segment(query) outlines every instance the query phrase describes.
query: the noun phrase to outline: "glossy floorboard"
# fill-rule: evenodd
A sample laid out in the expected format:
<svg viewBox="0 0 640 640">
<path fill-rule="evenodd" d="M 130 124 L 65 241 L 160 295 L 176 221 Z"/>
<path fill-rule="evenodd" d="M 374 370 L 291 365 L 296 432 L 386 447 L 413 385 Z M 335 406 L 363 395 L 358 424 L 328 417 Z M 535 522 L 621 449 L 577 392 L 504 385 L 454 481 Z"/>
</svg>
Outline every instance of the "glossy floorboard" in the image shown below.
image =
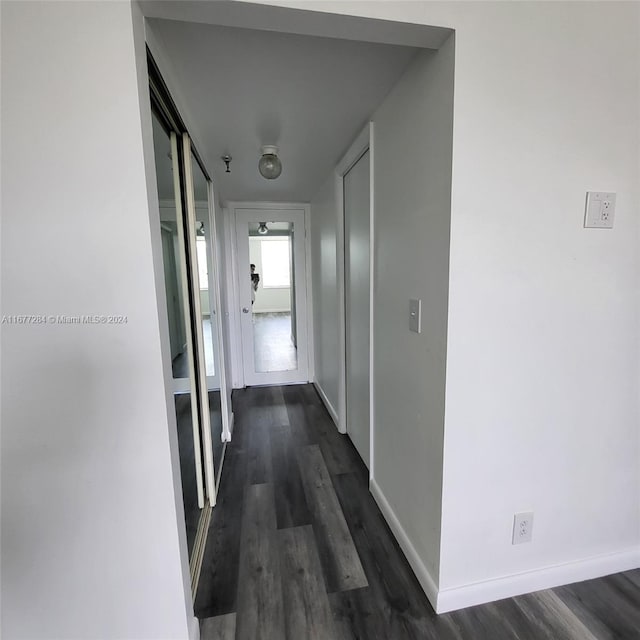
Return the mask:
<svg viewBox="0 0 640 640">
<path fill-rule="evenodd" d="M 640 570 L 638 570 L 436 616 L 368 490 L 367 471 L 347 436 L 339 435 L 311 385 L 283 387 L 253 388 L 234 393 L 236 431 L 225 460 L 219 501 L 213 513 L 196 602 L 196 614 L 201 619 L 201 640 L 610 640 L 640 640 Z"/>
<path fill-rule="evenodd" d="M 268 372 L 293 370 L 297 368 L 297 351 L 292 339 L 291 313 L 253 313 L 254 357 L 256 372 Z M 259 290 L 257 296 L 261 295 Z"/>
</svg>

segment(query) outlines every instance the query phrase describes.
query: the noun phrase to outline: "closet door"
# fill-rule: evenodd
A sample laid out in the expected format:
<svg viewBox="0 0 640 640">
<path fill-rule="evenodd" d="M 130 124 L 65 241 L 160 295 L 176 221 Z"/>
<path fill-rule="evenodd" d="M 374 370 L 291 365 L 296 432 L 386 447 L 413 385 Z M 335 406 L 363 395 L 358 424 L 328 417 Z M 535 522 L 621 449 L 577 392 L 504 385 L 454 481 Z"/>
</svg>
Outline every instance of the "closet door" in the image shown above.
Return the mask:
<svg viewBox="0 0 640 640">
<path fill-rule="evenodd" d="M 228 434 L 230 393 L 227 389 L 222 355 L 222 330 L 219 311 L 220 297 L 218 282 L 212 184 L 154 61 L 149 54 L 149 83 L 152 111 L 153 135 L 160 218 L 157 247 L 161 247 L 163 264 L 155 270 L 164 280 L 166 315 L 160 313 L 160 320 L 166 322 L 170 346 L 166 351 L 165 368 L 171 369 L 173 398 L 175 405 L 181 479 L 192 591 L 195 598 L 212 509 L 216 501 L 217 484 L 225 450 L 224 435 Z M 154 240 L 159 227 L 152 223 Z"/>
<path fill-rule="evenodd" d="M 180 158 L 178 138 L 174 132 L 168 132 L 154 112 L 152 119 L 158 190 L 164 283 L 168 327 L 171 350 L 171 362 L 179 455 L 186 534 L 189 557 L 193 557 L 202 512 L 205 502 L 205 494 L 200 425 L 200 414 L 196 381 L 196 366 L 189 299 L 189 279 L 187 267 L 187 251 L 183 220 L 184 209 L 180 178 Z"/>
<path fill-rule="evenodd" d="M 344 176 L 345 270 L 346 356 L 346 406 L 347 432 L 366 465 L 370 466 L 370 280 L 370 157 L 368 150 Z"/>
<path fill-rule="evenodd" d="M 221 466 L 223 447 L 223 417 L 221 385 L 220 330 L 220 319 L 217 312 L 219 295 L 215 275 L 215 246 L 212 221 L 213 213 L 210 198 L 210 185 L 193 151 L 189 137 L 185 132 L 182 139 L 185 168 L 186 200 L 187 204 L 186 227 L 188 246 L 192 308 L 192 321 L 194 329 L 197 385 L 200 409 L 205 479 L 210 505 L 215 505 L 217 486 L 217 471 Z"/>
</svg>

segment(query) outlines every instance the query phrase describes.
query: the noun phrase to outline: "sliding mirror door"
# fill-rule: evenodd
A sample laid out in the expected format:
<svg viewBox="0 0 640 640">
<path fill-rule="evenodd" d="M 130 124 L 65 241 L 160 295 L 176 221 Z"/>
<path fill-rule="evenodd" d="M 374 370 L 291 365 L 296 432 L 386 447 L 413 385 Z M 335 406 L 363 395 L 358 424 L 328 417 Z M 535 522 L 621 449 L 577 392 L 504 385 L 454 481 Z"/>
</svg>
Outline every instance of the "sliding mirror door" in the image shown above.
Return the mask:
<svg viewBox="0 0 640 640">
<path fill-rule="evenodd" d="M 189 305 L 189 287 L 186 266 L 186 248 L 181 201 L 178 159 L 178 140 L 175 134 L 167 132 L 154 112 L 152 119 L 162 245 L 163 270 L 173 378 L 173 385 L 186 533 L 189 558 L 193 553 L 202 509 L 205 503 L 198 400 L 195 371 L 195 355 L 193 347 L 191 315 Z"/>
<path fill-rule="evenodd" d="M 158 189 L 163 283 L 166 296 L 166 319 L 169 341 L 165 366 L 172 373 L 172 388 L 175 407 L 186 534 L 191 576 L 192 593 L 195 597 L 212 508 L 215 504 L 225 448 L 222 435 L 228 433 L 228 404 L 222 352 L 222 329 L 220 325 L 218 271 L 215 237 L 212 184 L 152 58 L 148 56 L 154 144 Z"/>
<path fill-rule="evenodd" d="M 187 215 L 191 264 L 193 276 L 193 296 L 194 330 L 198 354 L 198 371 L 203 432 L 205 447 L 205 473 L 208 492 L 211 502 L 215 505 L 218 471 L 221 467 L 223 448 L 223 411 L 222 376 L 220 352 L 220 331 L 218 311 L 218 293 L 215 264 L 216 263 L 212 209 L 209 197 L 210 184 L 193 152 L 188 134 L 183 134 L 183 145 L 187 191 Z"/>
</svg>

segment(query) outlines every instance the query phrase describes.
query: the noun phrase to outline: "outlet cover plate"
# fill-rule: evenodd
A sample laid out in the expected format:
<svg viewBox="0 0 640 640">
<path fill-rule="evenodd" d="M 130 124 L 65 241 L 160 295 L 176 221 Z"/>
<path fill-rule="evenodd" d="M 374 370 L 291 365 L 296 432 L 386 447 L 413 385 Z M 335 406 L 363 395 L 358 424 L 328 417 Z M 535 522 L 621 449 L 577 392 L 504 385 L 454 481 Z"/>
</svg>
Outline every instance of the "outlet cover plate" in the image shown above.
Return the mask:
<svg viewBox="0 0 640 640">
<path fill-rule="evenodd" d="M 519 544 L 532 541 L 533 520 L 534 516 L 533 512 L 521 512 L 515 514 L 514 517 L 512 544 Z"/>
<path fill-rule="evenodd" d="M 616 194 L 611 192 L 587 192 L 585 211 L 584 228 L 613 228 L 615 212 Z"/>
</svg>

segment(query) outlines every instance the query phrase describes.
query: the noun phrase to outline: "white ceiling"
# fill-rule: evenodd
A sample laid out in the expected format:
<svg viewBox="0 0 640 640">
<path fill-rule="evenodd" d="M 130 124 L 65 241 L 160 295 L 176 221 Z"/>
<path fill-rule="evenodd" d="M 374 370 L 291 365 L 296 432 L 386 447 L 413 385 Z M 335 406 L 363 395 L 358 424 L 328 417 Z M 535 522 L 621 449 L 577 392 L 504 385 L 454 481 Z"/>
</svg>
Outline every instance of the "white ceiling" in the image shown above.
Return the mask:
<svg viewBox="0 0 640 640">
<path fill-rule="evenodd" d="M 417 49 L 410 47 L 253 30 L 150 18 L 149 25 L 171 63 L 177 86 L 202 139 L 200 153 L 214 162 L 208 168 L 219 196 L 224 200 L 309 201 L 407 66 Z M 258 174 L 257 166 L 262 144 L 278 144 L 284 172 L 277 180 L 267 181 Z M 231 173 L 225 173 L 221 155 L 232 155 Z"/>
</svg>

